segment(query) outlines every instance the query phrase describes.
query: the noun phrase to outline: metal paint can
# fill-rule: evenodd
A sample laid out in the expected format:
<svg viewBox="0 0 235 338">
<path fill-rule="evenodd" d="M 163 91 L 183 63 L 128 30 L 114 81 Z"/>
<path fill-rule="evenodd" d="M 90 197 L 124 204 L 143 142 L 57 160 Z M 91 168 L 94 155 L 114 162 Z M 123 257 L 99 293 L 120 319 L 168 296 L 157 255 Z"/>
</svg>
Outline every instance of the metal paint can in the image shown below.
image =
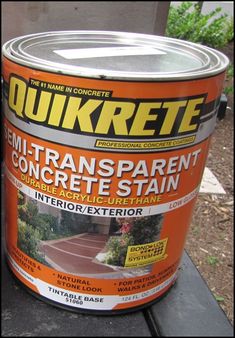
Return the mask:
<svg viewBox="0 0 235 338">
<path fill-rule="evenodd" d="M 162 37 L 135 33 L 100 31 L 58 31 L 35 34 L 16 38 L 4 44 L 3 48 L 5 169 L 6 209 L 6 252 L 8 264 L 17 279 L 35 295 L 46 301 L 67 309 L 102 314 L 110 314 L 132 311 L 144 307 L 161 298 L 175 282 L 194 205 L 200 185 L 208 153 L 211 135 L 214 130 L 228 59 L 218 51 L 194 43 Z"/>
</svg>

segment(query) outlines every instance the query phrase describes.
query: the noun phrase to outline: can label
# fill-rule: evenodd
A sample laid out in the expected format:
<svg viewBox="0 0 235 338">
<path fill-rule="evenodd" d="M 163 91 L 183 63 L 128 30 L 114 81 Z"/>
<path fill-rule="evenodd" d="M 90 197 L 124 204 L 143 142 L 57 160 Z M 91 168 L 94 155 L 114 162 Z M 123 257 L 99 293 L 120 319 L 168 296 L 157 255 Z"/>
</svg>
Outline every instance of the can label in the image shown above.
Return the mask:
<svg viewBox="0 0 235 338">
<path fill-rule="evenodd" d="M 17 277 L 33 291 L 55 302 L 76 308 L 91 310 L 122 310 L 142 305 L 162 295 L 175 281 L 195 201 L 199 188 L 207 157 L 211 134 L 214 129 L 224 74 L 220 74 L 211 78 L 173 82 L 155 82 L 123 81 L 85 78 L 46 72 L 21 66 L 5 59 L 4 64 L 4 111 L 6 214 L 6 239 L 9 264 Z"/>
</svg>

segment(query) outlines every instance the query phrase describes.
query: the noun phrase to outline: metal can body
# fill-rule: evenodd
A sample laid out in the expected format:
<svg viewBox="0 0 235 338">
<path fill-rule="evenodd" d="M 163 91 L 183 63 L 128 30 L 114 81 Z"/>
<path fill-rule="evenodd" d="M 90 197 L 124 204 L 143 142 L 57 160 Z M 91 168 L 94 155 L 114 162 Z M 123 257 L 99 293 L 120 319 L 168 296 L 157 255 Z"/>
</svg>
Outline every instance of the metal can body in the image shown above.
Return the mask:
<svg viewBox="0 0 235 338">
<path fill-rule="evenodd" d="M 194 205 L 205 166 L 228 61 L 221 53 L 196 45 L 175 40 L 130 33 L 81 31 L 77 32 L 51 32 L 19 38 L 6 43 L 3 49 L 4 107 L 6 214 L 6 245 L 8 262 L 14 274 L 30 291 L 59 306 L 74 310 L 101 313 L 113 313 L 132 310 L 146 305 L 163 296 L 175 282 Z"/>
</svg>

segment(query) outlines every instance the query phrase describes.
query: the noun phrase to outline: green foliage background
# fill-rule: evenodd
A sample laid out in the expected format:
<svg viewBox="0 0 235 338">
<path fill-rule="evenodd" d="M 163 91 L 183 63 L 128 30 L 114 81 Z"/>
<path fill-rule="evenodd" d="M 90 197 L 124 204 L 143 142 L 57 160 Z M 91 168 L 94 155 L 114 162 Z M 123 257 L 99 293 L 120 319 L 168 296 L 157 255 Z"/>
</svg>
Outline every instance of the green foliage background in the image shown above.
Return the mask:
<svg viewBox="0 0 235 338">
<path fill-rule="evenodd" d="M 234 34 L 234 24 L 232 19 L 226 14 L 221 14 L 218 18 L 218 15 L 223 8 L 219 7 L 207 14 L 202 14 L 198 5 L 188 1 L 184 1 L 178 7 L 170 6 L 166 30 L 166 36 L 203 44 L 213 48 L 219 48 L 223 47 L 231 41 L 233 40 Z"/>
</svg>

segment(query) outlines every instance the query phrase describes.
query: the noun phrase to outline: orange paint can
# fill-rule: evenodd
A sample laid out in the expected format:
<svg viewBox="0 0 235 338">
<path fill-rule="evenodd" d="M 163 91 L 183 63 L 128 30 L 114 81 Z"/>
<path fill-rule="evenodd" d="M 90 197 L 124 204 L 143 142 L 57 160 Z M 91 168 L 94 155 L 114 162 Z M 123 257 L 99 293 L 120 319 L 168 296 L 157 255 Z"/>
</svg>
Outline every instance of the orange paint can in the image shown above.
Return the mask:
<svg viewBox="0 0 235 338">
<path fill-rule="evenodd" d="M 56 31 L 29 35 L 16 38 L 3 45 L 4 148 L 6 217 L 6 251 L 7 261 L 14 275 L 33 294 L 50 303 L 70 310 L 104 314 L 122 313 L 139 309 L 161 298 L 176 281 L 187 233 L 207 158 L 211 135 L 214 130 L 228 59 L 218 51 L 189 42 L 157 36 L 132 33 L 100 31 Z"/>
</svg>

